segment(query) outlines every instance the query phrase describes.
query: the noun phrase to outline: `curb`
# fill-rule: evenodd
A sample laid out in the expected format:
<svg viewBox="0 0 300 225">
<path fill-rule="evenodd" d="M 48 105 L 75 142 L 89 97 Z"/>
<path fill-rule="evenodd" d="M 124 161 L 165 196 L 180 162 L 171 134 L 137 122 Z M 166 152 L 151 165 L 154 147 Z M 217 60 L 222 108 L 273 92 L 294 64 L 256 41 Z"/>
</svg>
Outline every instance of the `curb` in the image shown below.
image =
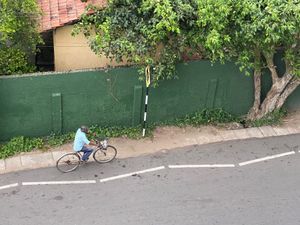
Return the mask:
<svg viewBox="0 0 300 225">
<path fill-rule="evenodd" d="M 162 138 L 158 135 L 154 140 L 146 139 L 136 140 L 124 139 L 120 138 L 112 139 L 111 144 L 115 146 L 119 149 L 118 158 L 122 158 L 135 157 L 146 154 L 152 154 L 156 152 L 193 145 L 199 145 L 234 140 L 242 140 L 254 138 L 261 138 L 277 136 L 282 136 L 300 133 L 300 128 L 286 127 L 279 127 L 263 126 L 265 127 L 239 129 L 235 130 L 200 129 L 196 129 L 192 132 L 188 133 L 182 131 L 178 136 L 175 134 L 168 134 L 166 137 Z M 52 167 L 56 165 L 56 160 L 63 154 L 70 151 L 53 151 L 51 152 L 46 152 L 24 153 L 4 160 L 0 160 L 0 174 L 25 170 L 49 167 Z"/>
</svg>

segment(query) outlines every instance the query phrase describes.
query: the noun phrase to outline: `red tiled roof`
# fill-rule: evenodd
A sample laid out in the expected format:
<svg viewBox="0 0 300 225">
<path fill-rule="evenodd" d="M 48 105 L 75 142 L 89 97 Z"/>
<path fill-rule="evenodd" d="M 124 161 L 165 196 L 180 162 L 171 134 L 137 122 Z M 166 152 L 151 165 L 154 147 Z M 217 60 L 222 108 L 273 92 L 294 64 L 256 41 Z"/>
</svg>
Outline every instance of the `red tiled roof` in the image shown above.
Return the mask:
<svg viewBox="0 0 300 225">
<path fill-rule="evenodd" d="M 42 11 L 41 26 L 40 30 L 43 32 L 49 30 L 59 27 L 76 20 L 80 18 L 81 15 L 84 11 L 85 7 L 89 4 L 99 5 L 104 6 L 107 0 L 87 0 L 87 2 L 81 2 L 81 0 L 37 0 L 40 7 Z"/>
</svg>

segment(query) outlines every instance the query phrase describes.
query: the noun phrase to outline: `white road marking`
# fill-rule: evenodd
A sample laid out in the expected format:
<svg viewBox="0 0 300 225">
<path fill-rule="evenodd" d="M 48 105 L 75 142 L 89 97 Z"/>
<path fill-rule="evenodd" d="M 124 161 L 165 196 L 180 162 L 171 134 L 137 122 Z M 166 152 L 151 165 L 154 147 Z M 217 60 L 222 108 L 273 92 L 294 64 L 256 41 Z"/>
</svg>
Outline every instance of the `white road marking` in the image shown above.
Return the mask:
<svg viewBox="0 0 300 225">
<path fill-rule="evenodd" d="M 297 152 L 293 151 L 289 151 L 291 152 L 288 152 L 280 154 L 269 156 L 253 160 L 247 161 L 240 163 L 239 162 L 239 166 L 242 166 L 255 163 L 268 160 L 277 158 L 289 155 L 295 154 Z"/>
<path fill-rule="evenodd" d="M 22 182 L 22 185 L 25 186 L 42 185 L 53 185 L 70 184 L 92 184 L 96 183 L 96 180 L 83 180 L 79 181 L 51 181 L 35 182 Z"/>
<path fill-rule="evenodd" d="M 235 167 L 235 165 L 233 164 L 204 164 L 200 165 L 169 165 L 168 167 L 173 169 L 184 168 L 220 168 L 231 167 Z"/>
<path fill-rule="evenodd" d="M 165 169 L 165 166 L 159 166 L 161 167 L 157 167 L 153 168 L 140 171 L 129 173 L 121 175 L 111 177 L 102 179 L 100 179 L 100 182 L 105 182 L 109 181 L 123 178 L 128 177 L 135 175 L 141 174 L 143 173 L 152 172 L 160 170 Z"/>
<path fill-rule="evenodd" d="M 13 183 L 15 184 L 3 185 L 5 186 L 0 186 L 0 190 L 6 189 L 14 187 L 16 187 L 20 184 L 17 183 Z"/>
<path fill-rule="evenodd" d="M 98 181 L 94 180 L 78 180 L 74 181 L 53 181 L 31 182 L 23 182 L 20 184 L 24 186 L 45 185 L 54 185 L 75 184 L 94 184 Z M 189 164 L 185 165 L 168 165 L 168 167 L 172 169 L 189 168 L 229 168 L 236 167 L 236 165 L 232 164 L 201 164 L 197 165 L 193 164 Z M 98 180 L 101 182 L 105 182 L 114 180 L 128 177 L 140 174 L 162 170 L 166 168 L 165 166 L 159 166 L 161 167 L 157 167 L 139 171 L 134 172 L 120 175 L 106 178 Z M 296 151 L 291 151 L 289 152 L 283 153 L 265 157 L 247 161 L 239 163 L 238 165 L 241 166 L 269 160 L 294 154 L 296 154 Z M 11 188 L 19 186 L 19 183 L 15 183 L 7 185 L 1 186 L 0 185 L 0 190 Z M 300 153 L 300 149 L 298 152 Z"/>
</svg>

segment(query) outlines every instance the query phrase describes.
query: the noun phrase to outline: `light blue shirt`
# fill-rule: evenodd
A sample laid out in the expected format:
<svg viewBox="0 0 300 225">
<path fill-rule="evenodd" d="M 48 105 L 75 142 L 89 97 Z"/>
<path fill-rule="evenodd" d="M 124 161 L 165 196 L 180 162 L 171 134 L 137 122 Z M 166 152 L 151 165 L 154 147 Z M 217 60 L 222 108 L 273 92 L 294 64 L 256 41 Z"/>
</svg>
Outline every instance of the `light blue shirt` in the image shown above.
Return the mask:
<svg viewBox="0 0 300 225">
<path fill-rule="evenodd" d="M 87 138 L 85 133 L 81 131 L 81 129 L 79 128 L 76 133 L 73 147 L 73 150 L 77 152 L 82 150 L 82 149 L 85 144 L 88 145 L 89 145 L 90 141 Z"/>
</svg>

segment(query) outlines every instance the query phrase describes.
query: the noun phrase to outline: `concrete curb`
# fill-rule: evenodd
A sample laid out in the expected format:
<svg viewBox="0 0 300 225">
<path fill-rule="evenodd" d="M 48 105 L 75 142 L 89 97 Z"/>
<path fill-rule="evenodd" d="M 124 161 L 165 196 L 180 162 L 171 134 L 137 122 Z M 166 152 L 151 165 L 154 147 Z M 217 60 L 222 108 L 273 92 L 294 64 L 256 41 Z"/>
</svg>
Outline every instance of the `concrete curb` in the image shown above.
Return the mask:
<svg viewBox="0 0 300 225">
<path fill-rule="evenodd" d="M 118 148 L 118 158 L 122 158 L 135 157 L 146 154 L 150 154 L 164 150 L 169 150 L 175 148 L 183 147 L 191 145 L 200 145 L 225 141 L 236 140 L 242 140 L 252 138 L 262 138 L 276 136 L 281 136 L 300 133 L 300 129 L 292 127 L 278 127 L 264 126 L 264 127 L 233 130 L 215 129 L 217 128 L 211 127 L 182 129 L 178 128 L 174 128 L 175 132 L 167 128 L 162 128 L 151 141 L 149 138 L 138 140 L 133 140 L 122 138 L 111 139 L 111 144 Z M 72 151 L 70 143 L 65 150 L 56 150 L 49 152 L 40 152 L 24 153 L 4 160 L 0 160 L 0 174 L 19 171 L 23 170 L 47 167 L 51 167 L 56 165 L 56 160 L 63 154 Z"/>
</svg>

